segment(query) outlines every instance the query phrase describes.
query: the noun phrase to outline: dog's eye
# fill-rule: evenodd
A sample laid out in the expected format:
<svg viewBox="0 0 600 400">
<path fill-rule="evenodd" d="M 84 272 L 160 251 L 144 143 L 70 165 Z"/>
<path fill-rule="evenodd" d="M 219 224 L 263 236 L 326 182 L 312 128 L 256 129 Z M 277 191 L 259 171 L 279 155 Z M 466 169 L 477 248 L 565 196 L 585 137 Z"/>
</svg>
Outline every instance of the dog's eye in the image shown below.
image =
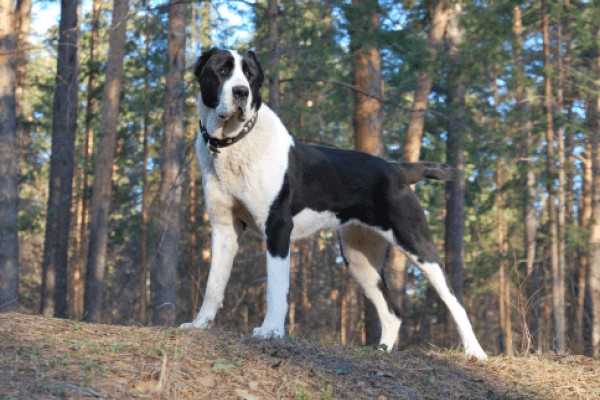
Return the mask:
<svg viewBox="0 0 600 400">
<path fill-rule="evenodd" d="M 224 66 L 222 66 L 217 69 L 217 73 L 222 76 L 226 74 L 226 70 Z"/>
<path fill-rule="evenodd" d="M 254 76 L 253 75 L 250 69 L 247 64 L 244 63 L 243 66 L 243 71 L 247 78 L 250 79 Z"/>
</svg>

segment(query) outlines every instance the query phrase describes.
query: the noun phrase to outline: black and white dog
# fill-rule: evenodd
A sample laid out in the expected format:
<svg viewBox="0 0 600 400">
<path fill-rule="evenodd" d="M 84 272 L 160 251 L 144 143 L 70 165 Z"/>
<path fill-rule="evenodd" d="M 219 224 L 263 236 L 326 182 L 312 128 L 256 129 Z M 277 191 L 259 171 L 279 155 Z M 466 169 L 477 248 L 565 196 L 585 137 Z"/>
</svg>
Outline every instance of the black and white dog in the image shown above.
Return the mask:
<svg viewBox="0 0 600 400">
<path fill-rule="evenodd" d="M 439 164 L 396 164 L 359 152 L 310 146 L 295 141 L 272 110 L 262 103 L 259 91 L 264 79 L 263 71 L 252 50 L 241 53 L 213 48 L 200 56 L 194 73 L 200 83 L 201 99 L 200 104 L 201 132 L 196 141 L 196 149 L 200 162 L 206 203 L 212 226 L 212 261 L 204 300 L 196 319 L 181 328 L 208 328 L 221 306 L 240 238 L 245 229 L 256 231 L 267 240 L 267 313 L 261 326 L 254 329 L 254 335 L 265 338 L 279 338 L 285 335 L 284 325 L 288 307 L 287 298 L 289 286 L 290 258 L 290 240 L 305 237 L 323 229 L 339 229 L 342 252 L 348 268 L 375 306 L 381 323 L 382 333 L 380 342 L 391 350 L 397 337 L 401 322 L 399 314 L 379 272 L 389 243 L 399 247 L 418 266 L 448 307 L 457 325 L 467 356 L 483 360 L 487 357 L 475 336 L 465 310 L 450 291 L 421 206 L 409 185 L 424 178 L 444 178 L 445 173 Z"/>
</svg>

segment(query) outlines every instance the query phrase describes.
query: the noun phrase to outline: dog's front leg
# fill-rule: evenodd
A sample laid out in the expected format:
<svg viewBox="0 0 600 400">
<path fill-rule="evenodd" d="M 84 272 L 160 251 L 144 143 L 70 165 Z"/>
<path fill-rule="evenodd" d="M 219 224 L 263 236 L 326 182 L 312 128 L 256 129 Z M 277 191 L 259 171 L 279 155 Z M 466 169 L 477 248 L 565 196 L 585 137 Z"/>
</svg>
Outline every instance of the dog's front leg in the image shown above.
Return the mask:
<svg viewBox="0 0 600 400">
<path fill-rule="evenodd" d="M 211 249 L 212 253 L 210 270 L 204 299 L 199 312 L 194 322 L 181 324 L 180 328 L 209 328 L 211 325 L 219 308 L 221 308 L 227 283 L 229 279 L 233 263 L 234 257 L 238 249 L 238 241 L 241 235 L 242 228 L 234 225 L 222 224 L 213 224 L 212 228 Z"/>
<path fill-rule="evenodd" d="M 261 326 L 254 329 L 253 334 L 254 336 L 266 338 L 280 338 L 285 336 L 285 319 L 287 314 L 288 306 L 287 297 L 289 288 L 290 270 L 290 239 L 293 223 L 291 215 L 275 215 L 271 214 L 267 222 L 266 236 L 267 244 L 267 312 L 264 320 Z"/>
</svg>

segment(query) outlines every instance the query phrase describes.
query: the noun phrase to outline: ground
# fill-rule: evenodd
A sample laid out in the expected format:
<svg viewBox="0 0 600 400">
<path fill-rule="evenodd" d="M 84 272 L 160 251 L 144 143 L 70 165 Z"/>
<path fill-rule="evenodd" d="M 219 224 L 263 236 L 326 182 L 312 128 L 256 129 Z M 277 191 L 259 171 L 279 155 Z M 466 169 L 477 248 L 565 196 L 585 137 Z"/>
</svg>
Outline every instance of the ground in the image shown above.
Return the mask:
<svg viewBox="0 0 600 400">
<path fill-rule="evenodd" d="M 0 315 L 0 399 L 65 398 L 111 398 L 276 399 L 283 398 L 306 399 L 421 399 L 486 398 L 492 399 L 535 398 L 545 399 L 584 398 L 593 399 L 600 398 L 600 362 L 582 356 L 506 357 L 491 357 L 486 363 L 467 360 L 459 352 L 436 349 L 386 353 L 376 349 L 337 345 L 326 345 L 299 340 L 261 340 L 239 334 L 224 332 L 90 324 L 68 320 L 52 319 L 29 315 L 10 313 Z"/>
</svg>

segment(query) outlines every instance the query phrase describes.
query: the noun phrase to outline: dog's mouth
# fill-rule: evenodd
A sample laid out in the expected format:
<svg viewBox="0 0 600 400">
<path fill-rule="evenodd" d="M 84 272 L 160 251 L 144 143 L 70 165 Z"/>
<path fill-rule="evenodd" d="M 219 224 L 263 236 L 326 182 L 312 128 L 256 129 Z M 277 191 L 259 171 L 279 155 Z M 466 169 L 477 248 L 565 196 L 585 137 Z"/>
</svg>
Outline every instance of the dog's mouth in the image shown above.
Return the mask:
<svg viewBox="0 0 600 400">
<path fill-rule="evenodd" d="M 233 111 L 228 113 L 223 112 L 218 114 L 219 119 L 224 122 L 228 122 L 233 118 L 237 118 L 240 122 L 244 122 L 246 119 L 246 109 L 240 105 Z"/>
</svg>

